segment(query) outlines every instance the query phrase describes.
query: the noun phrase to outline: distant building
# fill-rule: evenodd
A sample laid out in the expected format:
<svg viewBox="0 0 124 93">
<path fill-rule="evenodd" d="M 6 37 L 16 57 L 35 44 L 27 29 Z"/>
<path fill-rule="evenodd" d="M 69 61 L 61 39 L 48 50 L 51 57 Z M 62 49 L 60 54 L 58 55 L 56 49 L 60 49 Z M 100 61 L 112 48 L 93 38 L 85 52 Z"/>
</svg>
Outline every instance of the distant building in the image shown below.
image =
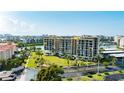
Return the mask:
<svg viewBox="0 0 124 93">
<path fill-rule="evenodd" d="M 120 38 L 123 36 L 118 36 L 118 35 L 114 37 L 114 41 L 119 47 L 120 43 Z"/>
<path fill-rule="evenodd" d="M 96 37 L 84 35 L 85 36 L 48 36 L 44 38 L 44 49 L 47 50 L 52 51 L 56 53 L 65 54 L 69 54 L 74 55 L 81 56 L 87 59 L 91 59 L 98 53 L 99 45 L 99 39 Z"/>
<path fill-rule="evenodd" d="M 123 48 L 124 50 L 124 36 L 123 38 L 121 38 L 119 43 L 121 44 L 119 44 L 120 48 Z"/>
<path fill-rule="evenodd" d="M 113 57 L 116 58 L 116 64 L 121 65 L 119 66 L 124 66 L 124 51 L 122 50 L 118 50 L 114 49 L 116 50 L 113 49 L 111 50 L 104 50 L 102 53 L 102 55 L 103 57 L 108 59 L 108 58 L 112 60 Z"/>
<path fill-rule="evenodd" d="M 13 54 L 14 56 L 14 51 L 16 51 L 16 45 L 13 43 L 0 43 L 0 60 L 7 60 L 7 59 L 12 57 Z"/>
<path fill-rule="evenodd" d="M 124 49 L 124 36 L 115 36 L 114 41 L 117 43 L 118 47 Z"/>
<path fill-rule="evenodd" d="M 23 36 L 19 39 L 24 43 L 29 43 L 27 44 L 34 43 L 41 43 L 42 45 L 43 41 L 43 37 L 41 36 Z"/>
</svg>

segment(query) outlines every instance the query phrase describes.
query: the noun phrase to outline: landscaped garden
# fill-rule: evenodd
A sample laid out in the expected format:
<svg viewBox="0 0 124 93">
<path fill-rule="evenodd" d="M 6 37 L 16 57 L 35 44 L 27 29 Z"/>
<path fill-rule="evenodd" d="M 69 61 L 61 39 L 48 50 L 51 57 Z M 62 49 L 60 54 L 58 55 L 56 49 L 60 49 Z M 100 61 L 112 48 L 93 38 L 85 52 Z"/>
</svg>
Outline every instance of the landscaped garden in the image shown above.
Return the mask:
<svg viewBox="0 0 124 93">
<path fill-rule="evenodd" d="M 43 60 L 44 58 L 44 63 L 49 65 L 52 64 L 56 64 L 56 65 L 65 67 L 66 66 L 74 66 L 76 62 L 74 61 L 76 60 L 69 60 L 69 64 L 67 61 L 67 59 L 61 58 L 54 56 L 48 56 L 42 55 Z M 39 55 L 36 54 L 36 52 L 32 52 L 30 55 L 30 56 L 27 61 L 27 67 L 30 68 L 36 68 L 37 66 L 36 61 L 39 56 Z M 95 65 L 95 63 L 93 62 L 88 62 L 78 61 L 79 65 L 82 66 L 91 65 Z"/>
<path fill-rule="evenodd" d="M 107 75 L 108 76 L 119 74 L 124 74 L 124 70 L 120 70 L 120 71 L 107 72 L 96 74 L 90 75 L 82 76 L 81 80 L 84 81 L 95 81 L 93 80 L 98 81 L 104 81 Z"/>
<path fill-rule="evenodd" d="M 43 57 L 45 60 L 47 64 L 56 64 L 56 65 L 65 67 L 66 66 L 74 66 L 75 65 L 75 61 L 73 60 L 69 60 L 69 64 L 68 65 L 67 59 L 61 58 L 54 56 L 43 56 Z M 87 64 L 88 65 L 92 65 L 96 63 L 92 62 L 88 62 L 78 61 L 79 65 L 81 65 L 82 66 Z"/>
<path fill-rule="evenodd" d="M 37 64 L 35 63 L 38 56 L 37 56 L 35 52 L 32 52 L 27 60 L 27 62 L 26 67 L 31 68 L 36 68 L 37 66 Z"/>
<path fill-rule="evenodd" d="M 122 74 L 124 74 L 124 70 L 117 70 L 119 71 L 112 70 L 114 71 L 105 70 L 106 69 L 107 69 L 104 65 L 99 67 L 100 71 L 99 69 L 100 73 L 98 75 L 97 72 L 97 63 L 92 62 L 88 62 L 79 60 L 78 61 L 72 60 L 69 59 L 69 60 L 65 58 L 61 58 L 56 56 L 49 56 L 45 55 L 41 54 L 43 55 L 38 54 L 35 50 L 35 52 L 31 52 L 30 55 L 27 60 L 26 67 L 29 68 L 33 68 L 37 69 L 38 65 L 37 60 L 40 58 L 42 58 L 42 61 L 38 61 L 40 62 L 44 61 L 43 64 L 45 64 L 47 66 L 51 66 L 52 64 L 56 64 L 55 65 L 64 67 L 64 70 L 65 74 L 63 75 L 68 76 L 62 79 L 65 80 L 70 80 L 68 81 L 75 80 L 90 81 L 104 81 L 106 77 L 109 78 L 108 76 L 113 77 L 113 75 L 119 74 L 119 76 Z M 86 71 L 95 71 L 95 73 L 90 73 Z M 78 63 L 79 64 L 78 66 L 74 64 Z M 70 76 L 67 75 L 70 74 Z M 81 75 L 82 74 L 84 75 Z"/>
</svg>

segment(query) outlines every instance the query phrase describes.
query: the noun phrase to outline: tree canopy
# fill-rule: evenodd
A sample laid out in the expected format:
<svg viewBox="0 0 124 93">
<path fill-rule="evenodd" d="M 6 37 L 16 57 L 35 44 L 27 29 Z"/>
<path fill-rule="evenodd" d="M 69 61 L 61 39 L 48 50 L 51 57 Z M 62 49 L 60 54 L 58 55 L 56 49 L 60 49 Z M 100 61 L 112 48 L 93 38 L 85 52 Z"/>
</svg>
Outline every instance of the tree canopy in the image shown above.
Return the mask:
<svg viewBox="0 0 124 93">
<path fill-rule="evenodd" d="M 61 81 L 61 76 L 59 75 L 64 73 L 64 70 L 62 69 L 63 68 L 56 65 L 52 64 L 54 65 L 50 65 L 49 67 L 45 67 L 41 69 L 37 75 L 37 81 Z"/>
</svg>

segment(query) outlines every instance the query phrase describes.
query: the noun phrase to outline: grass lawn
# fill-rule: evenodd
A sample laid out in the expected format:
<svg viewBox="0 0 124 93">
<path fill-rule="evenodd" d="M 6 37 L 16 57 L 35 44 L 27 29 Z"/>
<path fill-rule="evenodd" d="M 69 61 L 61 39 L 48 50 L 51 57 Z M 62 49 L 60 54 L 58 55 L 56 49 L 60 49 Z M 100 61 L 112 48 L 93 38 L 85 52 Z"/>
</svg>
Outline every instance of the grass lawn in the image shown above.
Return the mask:
<svg viewBox="0 0 124 93">
<path fill-rule="evenodd" d="M 89 78 L 88 76 L 84 76 L 80 79 L 83 81 L 92 81 L 92 78 Z"/>
<path fill-rule="evenodd" d="M 104 75 L 102 75 L 94 74 L 93 77 L 93 79 L 99 81 L 103 81 L 104 79 Z"/>
<path fill-rule="evenodd" d="M 45 60 L 47 64 L 55 64 L 59 66 L 68 66 L 67 61 L 68 60 L 64 59 L 54 56 L 43 56 L 43 57 Z M 70 65 L 73 65 L 75 63 L 72 61 L 70 61 Z"/>
<path fill-rule="evenodd" d="M 109 75 L 115 74 L 119 74 L 121 72 L 117 71 L 113 71 L 115 72 L 109 72 Z"/>
<path fill-rule="evenodd" d="M 64 66 L 62 67 L 68 66 L 67 60 L 65 59 L 54 56 L 47 56 L 43 55 L 42 57 L 44 58 L 46 64 L 55 64 L 59 66 Z M 37 60 L 38 56 L 38 54 L 37 56 L 35 52 L 32 52 L 30 56 L 30 58 L 28 58 L 27 62 L 26 67 L 30 68 L 34 68 L 38 65 L 34 62 Z M 79 64 L 83 63 L 82 64 L 82 65 L 86 65 L 86 63 L 88 63 L 88 65 L 92 65 L 96 63 L 93 62 L 85 62 L 79 61 Z M 71 60 L 70 61 L 69 66 L 73 66 L 75 63 L 75 61 Z"/>
<path fill-rule="evenodd" d="M 108 76 L 104 73 L 108 73 L 110 75 L 116 74 L 120 74 L 120 71 L 115 71 L 111 72 L 107 72 L 98 74 L 100 75 L 96 74 L 90 75 L 93 77 L 83 76 L 82 76 L 81 80 L 84 81 L 91 81 L 95 80 L 99 81 L 103 81 L 105 76 Z M 121 70 L 121 74 L 124 74 L 124 70 Z"/>
<path fill-rule="evenodd" d="M 96 74 L 92 74 L 94 75 L 90 75 L 93 77 L 83 76 L 82 76 L 81 80 L 84 81 L 95 81 L 93 80 L 99 81 L 103 81 L 105 76 L 104 74 L 99 74 L 101 75 Z"/>
<path fill-rule="evenodd" d="M 67 60 L 65 59 L 54 56 L 46 56 L 44 55 L 43 57 L 45 60 L 47 64 L 57 64 L 59 66 L 64 66 L 62 67 L 67 66 L 68 66 Z M 79 61 L 79 64 L 84 63 L 81 65 L 86 65 L 84 64 L 88 63 L 88 65 L 89 65 L 93 64 L 91 65 L 95 64 L 92 62 L 85 62 Z M 75 61 L 71 60 L 70 59 L 70 63 L 69 66 L 73 66 L 75 63 Z"/>
<path fill-rule="evenodd" d="M 38 65 L 35 63 L 37 56 L 35 52 L 32 52 L 30 56 L 30 58 L 28 58 L 27 62 L 26 67 L 30 68 L 34 68 Z"/>
</svg>

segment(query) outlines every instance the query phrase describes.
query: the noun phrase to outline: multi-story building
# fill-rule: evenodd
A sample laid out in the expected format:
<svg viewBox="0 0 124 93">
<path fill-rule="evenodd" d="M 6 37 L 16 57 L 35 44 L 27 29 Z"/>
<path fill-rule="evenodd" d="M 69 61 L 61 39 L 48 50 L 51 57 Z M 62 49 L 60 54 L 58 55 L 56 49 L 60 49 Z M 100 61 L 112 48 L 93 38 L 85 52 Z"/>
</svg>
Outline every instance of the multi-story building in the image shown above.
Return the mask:
<svg viewBox="0 0 124 93">
<path fill-rule="evenodd" d="M 119 44 L 120 48 L 124 49 L 124 37 L 122 37 L 121 39 L 120 37 Z"/>
<path fill-rule="evenodd" d="M 83 57 L 88 59 L 90 58 L 94 58 L 92 57 L 96 56 L 99 51 L 98 52 L 99 48 L 99 39 L 97 37 L 87 36 L 82 36 L 78 39 L 77 46 L 77 51 L 76 55 L 80 56 L 84 56 Z"/>
<path fill-rule="evenodd" d="M 115 36 L 114 40 L 117 44 L 118 47 L 124 49 L 124 36 Z"/>
<path fill-rule="evenodd" d="M 120 40 L 122 37 L 123 36 L 118 36 L 118 35 L 114 37 L 114 41 L 119 47 L 120 45 Z"/>
<path fill-rule="evenodd" d="M 13 43 L 0 43 L 0 60 L 6 60 L 12 57 L 13 54 L 14 56 L 14 51 L 16 51 L 16 45 Z"/>
<path fill-rule="evenodd" d="M 47 50 L 54 51 L 55 53 L 68 54 L 74 55 L 81 56 L 88 59 L 92 58 L 98 53 L 99 45 L 99 39 L 97 37 L 89 36 L 83 35 L 85 36 L 49 36 L 44 38 L 44 49 Z"/>
</svg>

